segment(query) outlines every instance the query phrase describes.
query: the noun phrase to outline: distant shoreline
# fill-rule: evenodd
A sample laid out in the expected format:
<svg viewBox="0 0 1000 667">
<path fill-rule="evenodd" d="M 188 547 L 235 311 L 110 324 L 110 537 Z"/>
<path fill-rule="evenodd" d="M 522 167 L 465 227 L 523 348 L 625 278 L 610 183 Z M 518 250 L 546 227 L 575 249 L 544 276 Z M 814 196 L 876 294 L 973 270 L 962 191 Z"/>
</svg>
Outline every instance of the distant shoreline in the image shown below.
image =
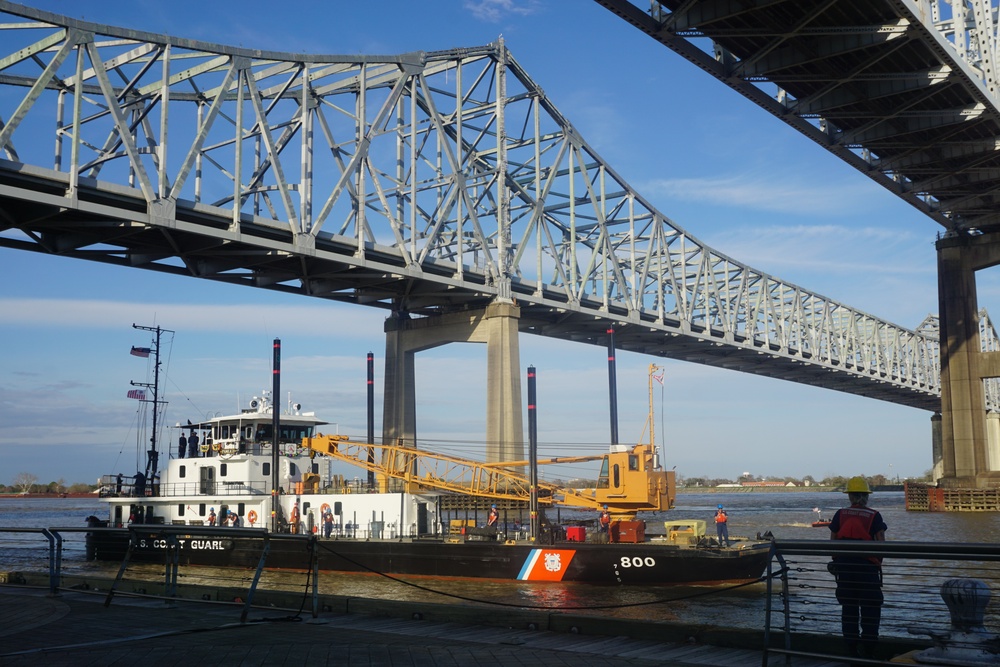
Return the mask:
<svg viewBox="0 0 1000 667">
<path fill-rule="evenodd" d="M 812 492 L 833 492 L 838 491 L 840 487 L 812 485 L 813 486 L 802 486 L 788 487 L 784 486 L 774 487 L 677 487 L 677 493 L 691 493 L 695 494 L 704 493 L 708 494 L 717 493 L 779 493 Z"/>
<path fill-rule="evenodd" d="M 827 492 L 843 492 L 843 486 L 830 486 L 812 485 L 810 486 L 800 486 L 788 487 L 784 486 L 774 487 L 677 487 L 677 493 L 705 494 L 720 493 L 791 493 L 814 492 L 818 493 Z M 896 485 L 873 486 L 873 493 L 886 492 L 902 492 L 904 489 L 902 484 Z"/>
<path fill-rule="evenodd" d="M 89 493 L 38 493 L 18 494 L 0 493 L 0 500 L 11 499 L 9 500 L 24 499 L 78 499 L 83 498 L 98 499 L 97 491 Z"/>
</svg>

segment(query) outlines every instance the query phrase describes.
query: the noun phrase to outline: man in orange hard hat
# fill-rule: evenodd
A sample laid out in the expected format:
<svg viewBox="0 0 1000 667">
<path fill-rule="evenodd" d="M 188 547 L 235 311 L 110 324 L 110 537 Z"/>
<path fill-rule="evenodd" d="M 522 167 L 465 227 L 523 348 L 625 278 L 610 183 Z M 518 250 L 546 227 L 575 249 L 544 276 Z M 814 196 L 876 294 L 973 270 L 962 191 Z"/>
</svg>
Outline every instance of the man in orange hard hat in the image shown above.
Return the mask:
<svg viewBox="0 0 1000 667">
<path fill-rule="evenodd" d="M 884 600 L 882 589 L 881 559 L 873 556 L 835 556 L 829 568 L 837 580 L 836 597 L 842 608 L 842 631 L 850 655 L 866 658 L 872 658 L 877 645 L 882 605 Z M 887 527 L 880 513 L 867 507 L 871 490 L 866 480 L 859 476 L 849 479 L 845 489 L 851 505 L 836 512 L 830 524 L 832 540 L 884 541 Z"/>
</svg>

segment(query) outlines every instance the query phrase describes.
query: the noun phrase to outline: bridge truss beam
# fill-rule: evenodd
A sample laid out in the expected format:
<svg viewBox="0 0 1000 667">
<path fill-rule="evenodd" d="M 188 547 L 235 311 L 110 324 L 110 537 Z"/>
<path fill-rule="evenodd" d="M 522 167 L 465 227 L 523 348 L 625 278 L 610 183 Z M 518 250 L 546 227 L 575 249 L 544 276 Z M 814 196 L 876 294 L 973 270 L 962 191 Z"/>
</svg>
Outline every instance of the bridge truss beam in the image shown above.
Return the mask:
<svg viewBox="0 0 1000 667">
<path fill-rule="evenodd" d="M 894 325 L 744 265 L 703 244 L 651 205 L 599 157 L 500 42 L 482 47 L 387 57 L 327 56 L 260 52 L 86 23 L 0 1 L 0 152 L 0 242 L 2 246 L 233 283 L 428 317 L 516 299 L 524 332 L 602 344 L 607 326 L 614 325 L 619 348 L 822 386 L 930 410 L 939 410 L 938 338 Z"/>
</svg>

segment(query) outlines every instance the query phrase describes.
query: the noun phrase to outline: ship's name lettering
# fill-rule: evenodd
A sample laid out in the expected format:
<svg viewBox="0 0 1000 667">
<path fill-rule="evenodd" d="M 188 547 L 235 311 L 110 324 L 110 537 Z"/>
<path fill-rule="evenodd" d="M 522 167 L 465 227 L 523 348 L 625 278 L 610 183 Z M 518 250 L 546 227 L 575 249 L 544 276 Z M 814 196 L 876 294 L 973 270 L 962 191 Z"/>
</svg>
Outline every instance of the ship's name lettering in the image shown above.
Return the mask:
<svg viewBox="0 0 1000 667">
<path fill-rule="evenodd" d="M 640 557 L 636 556 L 634 557 L 622 556 L 620 560 L 620 567 L 626 568 L 655 567 L 656 563 L 655 559 L 651 557 Z"/>
<path fill-rule="evenodd" d="M 177 540 L 178 547 L 183 550 L 186 546 L 192 550 L 224 550 L 225 548 L 222 540 L 193 539 L 189 540 L 185 539 Z M 144 539 L 139 542 L 139 548 L 167 549 L 169 546 L 168 541 L 164 539 L 146 540 Z"/>
<path fill-rule="evenodd" d="M 222 550 L 224 549 L 222 540 L 199 540 L 195 539 L 191 541 L 190 547 L 194 550 Z"/>
</svg>

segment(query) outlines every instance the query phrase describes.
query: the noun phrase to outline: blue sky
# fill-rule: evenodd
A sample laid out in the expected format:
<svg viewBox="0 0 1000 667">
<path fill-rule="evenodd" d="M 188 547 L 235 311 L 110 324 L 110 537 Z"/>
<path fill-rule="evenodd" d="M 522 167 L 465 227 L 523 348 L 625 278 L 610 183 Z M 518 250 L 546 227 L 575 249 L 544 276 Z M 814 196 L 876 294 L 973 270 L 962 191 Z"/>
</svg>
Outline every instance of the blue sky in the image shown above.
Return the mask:
<svg viewBox="0 0 1000 667">
<path fill-rule="evenodd" d="M 503 37 L 514 56 L 603 158 L 654 205 L 703 242 L 760 270 L 912 329 L 937 309 L 934 238 L 940 227 L 794 131 L 593 2 L 520 1 L 300 2 L 287 12 L 257 1 L 175 2 L 46 0 L 26 4 L 86 20 L 253 48 L 314 53 L 386 54 L 482 45 Z M 166 384 L 169 424 L 236 407 L 268 386 L 272 338 L 283 339 L 282 389 L 350 434 L 365 434 L 365 353 L 374 351 L 381 388 L 384 312 L 74 260 L 0 249 L 0 334 L 5 352 L 0 358 L 0 482 L 10 483 L 17 472 L 29 471 L 43 480 L 94 481 L 100 474 L 135 473 L 135 402 L 124 397 L 131 380 L 146 381 L 147 363 L 128 354 L 130 345 L 148 345 L 149 336 L 131 329 L 133 323 L 171 328 Z M 665 390 L 656 405 L 666 464 L 686 476 L 790 475 L 921 474 L 931 466 L 929 412 L 735 372 L 620 353 L 618 370 L 621 440 L 639 439 L 646 413 L 646 366 L 653 361 L 666 367 Z M 539 433 L 543 454 L 596 453 L 608 439 L 606 360 L 605 349 L 527 336 L 521 337 L 521 362 L 538 366 Z M 453 451 L 476 451 L 485 431 L 485 347 L 452 345 L 418 357 L 418 433 Z M 1000 288 L 989 273 L 980 277 L 980 302 L 987 307 Z M 555 469 L 548 476 L 570 476 L 576 472 Z"/>
</svg>

